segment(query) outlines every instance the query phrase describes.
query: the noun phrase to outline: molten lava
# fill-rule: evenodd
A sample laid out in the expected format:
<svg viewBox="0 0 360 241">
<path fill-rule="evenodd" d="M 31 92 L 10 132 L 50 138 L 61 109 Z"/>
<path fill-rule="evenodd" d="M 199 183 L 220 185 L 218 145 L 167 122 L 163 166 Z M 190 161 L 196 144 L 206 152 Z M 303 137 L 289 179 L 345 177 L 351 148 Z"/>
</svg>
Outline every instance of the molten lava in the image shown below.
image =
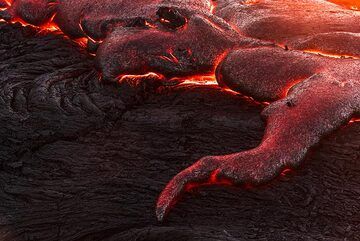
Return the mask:
<svg viewBox="0 0 360 241">
<path fill-rule="evenodd" d="M 228 155 L 204 157 L 172 179 L 161 194 L 157 204 L 157 216 L 160 221 L 182 193 L 193 186 L 220 184 L 224 185 L 237 184 L 250 186 L 263 184 L 286 172 L 290 168 L 297 166 L 304 158 L 309 149 L 316 145 L 322 137 L 338 128 L 349 119 L 351 123 L 359 120 L 354 118 L 360 113 L 360 15 L 358 11 L 360 2 L 355 0 L 332 0 L 328 2 L 317 0 L 213 0 L 105 0 L 101 1 L 81 0 L 72 0 L 53 2 L 46 0 L 0 0 L 0 17 L 8 22 L 34 26 L 40 30 L 59 31 L 89 50 L 104 81 L 133 82 L 135 87 L 142 81 L 158 84 L 158 80 L 166 84 L 196 85 L 219 86 L 232 93 L 243 93 L 249 99 L 267 104 L 262 113 L 267 125 L 261 145 L 253 149 Z"/>
<path fill-rule="evenodd" d="M 360 1 L 358 0 L 327 0 L 329 1 L 344 7 L 345 8 L 353 10 L 358 11 L 360 10 Z"/>
<path fill-rule="evenodd" d="M 353 118 L 348 122 L 351 123 L 360 122 L 360 118 Z"/>
<path fill-rule="evenodd" d="M 351 55 L 341 55 L 333 53 L 320 51 L 318 50 L 312 49 L 308 49 L 310 50 L 303 50 L 303 52 L 317 55 L 331 58 L 346 59 L 360 59 L 360 57 L 359 56 Z"/>
</svg>

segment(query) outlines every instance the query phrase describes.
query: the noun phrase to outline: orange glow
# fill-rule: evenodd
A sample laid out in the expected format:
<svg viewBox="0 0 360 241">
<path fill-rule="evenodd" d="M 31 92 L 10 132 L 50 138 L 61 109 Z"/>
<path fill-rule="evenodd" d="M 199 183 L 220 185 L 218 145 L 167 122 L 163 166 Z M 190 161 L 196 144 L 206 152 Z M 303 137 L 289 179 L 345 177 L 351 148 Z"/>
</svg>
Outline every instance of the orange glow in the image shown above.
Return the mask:
<svg viewBox="0 0 360 241">
<path fill-rule="evenodd" d="M 356 117 L 358 118 L 353 118 L 348 122 L 351 123 L 360 122 L 360 117 Z"/>
<path fill-rule="evenodd" d="M 12 5 L 12 1 L 8 0 L 3 1 L 5 2 L 8 7 L 2 8 L 0 8 L 0 11 L 4 11 L 5 10 Z"/>
<path fill-rule="evenodd" d="M 225 51 L 225 52 L 219 55 L 214 61 L 214 67 L 212 71 L 208 74 L 198 75 L 194 75 L 183 77 L 177 77 L 170 79 L 182 83 L 180 84 L 186 85 L 190 84 L 197 85 L 218 85 L 215 74 L 215 71 L 217 67 L 220 63 L 226 56 L 228 52 L 229 51 Z M 171 60 L 168 56 L 166 59 L 172 62 L 177 61 L 177 58 L 172 54 L 171 50 L 167 52 L 171 56 Z M 191 56 L 191 49 L 187 50 Z M 167 57 L 165 56 L 160 56 L 163 57 Z"/>
<path fill-rule="evenodd" d="M 54 21 L 56 14 L 54 14 L 47 23 L 43 24 L 39 26 L 36 26 L 28 23 L 19 18 L 15 18 L 11 20 L 11 23 L 19 23 L 23 26 L 30 26 L 36 29 L 40 32 L 43 31 L 54 32 L 58 32 L 62 34 L 64 34 L 63 33 L 56 23 Z M 88 36 L 85 37 L 76 39 L 73 39 L 74 42 L 78 44 L 79 44 L 80 47 L 85 48 L 86 48 L 87 44 L 90 38 L 90 40 L 96 43 L 100 43 L 102 42 L 101 40 L 97 41 L 92 39 Z M 82 30 L 81 24 L 79 24 L 79 26 L 81 29 Z"/>
<path fill-rule="evenodd" d="M 218 65 L 222 62 L 224 58 L 228 55 L 229 51 L 225 51 L 217 57 L 214 62 L 214 65 L 215 67 L 213 71 L 215 74 L 215 71 Z"/>
<path fill-rule="evenodd" d="M 249 5 L 251 5 L 256 4 L 260 2 L 260 0 L 246 0 L 244 3 L 244 4 Z"/>
<path fill-rule="evenodd" d="M 159 57 L 164 60 L 175 63 L 176 64 L 180 63 L 179 62 L 178 58 L 173 54 L 173 50 L 171 49 L 170 48 L 167 52 L 168 56 L 164 55 L 160 56 Z"/>
<path fill-rule="evenodd" d="M 89 40 L 88 38 L 84 37 L 83 38 L 79 38 L 74 40 L 74 42 L 78 43 L 81 47 L 86 48 L 87 44 Z"/>
<path fill-rule="evenodd" d="M 23 26 L 30 26 L 34 28 L 39 30 L 40 31 L 48 31 L 50 32 L 61 31 L 59 27 L 53 22 L 55 15 L 53 15 L 49 22 L 46 23 L 40 26 L 37 26 L 27 23 L 21 19 L 20 18 L 16 18 L 12 19 L 11 23 L 19 23 Z"/>
<path fill-rule="evenodd" d="M 162 23 L 170 23 L 170 21 L 166 19 L 162 18 L 161 17 L 159 21 Z"/>
<path fill-rule="evenodd" d="M 244 97 L 244 99 L 256 104 L 260 105 L 264 105 L 266 106 L 270 104 L 269 102 L 263 102 L 255 100 L 253 97 L 247 96 L 235 91 L 228 89 L 224 89 L 227 91 L 238 95 L 240 94 L 243 99 Z"/>
<path fill-rule="evenodd" d="M 60 28 L 54 23 L 54 19 L 56 15 L 57 14 L 53 14 L 49 21 L 45 24 L 41 26 L 40 27 L 40 28 L 44 28 L 49 31 L 60 31 Z"/>
<path fill-rule="evenodd" d="M 118 77 L 118 82 L 120 83 L 127 79 L 134 79 L 149 78 L 147 77 L 159 79 L 164 79 L 164 78 L 161 74 L 153 73 L 155 72 L 151 72 L 141 75 L 122 75 Z"/>
<path fill-rule="evenodd" d="M 314 54 L 325 57 L 341 59 L 360 59 L 358 56 L 346 55 L 342 55 L 330 53 L 324 52 L 317 50 L 310 49 L 308 50 L 303 50 L 303 52 L 307 53 Z"/>
<path fill-rule="evenodd" d="M 214 74 L 212 75 L 196 75 L 187 77 L 179 78 L 178 77 L 172 78 L 170 82 L 179 82 L 181 83 L 177 86 L 190 86 L 188 85 L 207 86 L 217 87 L 219 86 L 215 76 Z M 249 96 L 244 95 L 236 91 L 230 89 L 226 87 L 221 87 L 221 90 L 230 94 L 235 95 L 239 95 L 246 100 L 259 105 L 264 105 L 266 106 L 270 104 L 269 102 L 265 102 L 257 101 L 253 98 Z"/>
<path fill-rule="evenodd" d="M 145 25 L 150 28 L 155 28 L 156 26 L 147 21 L 145 21 Z"/>
<path fill-rule="evenodd" d="M 180 78 L 176 77 L 171 79 L 182 83 L 179 85 L 218 85 L 216 80 L 215 75 L 196 75 L 187 77 Z"/>
<path fill-rule="evenodd" d="M 360 9 L 360 1 L 358 0 L 328 0 L 328 1 L 339 5 L 345 8 L 352 10 L 359 11 Z"/>
<path fill-rule="evenodd" d="M 11 5 L 11 2 L 9 1 L 5 1 L 5 2 L 7 6 L 7 7 L 0 8 L 0 11 L 4 11 L 8 9 Z"/>
<path fill-rule="evenodd" d="M 286 87 L 285 88 L 282 95 L 282 98 L 286 98 L 284 97 L 288 96 L 289 91 L 296 85 L 302 82 L 309 77 L 305 77 L 303 78 L 302 78 L 291 81 L 291 83 Z"/>
<path fill-rule="evenodd" d="M 195 75 L 193 76 L 180 78 L 176 77 L 171 79 L 171 82 L 179 82 L 181 83 L 177 86 L 190 86 L 188 85 L 207 86 L 217 87 L 219 86 L 217 81 L 215 75 Z M 244 95 L 236 91 L 230 89 L 226 87 L 221 87 L 221 91 L 223 91 L 233 95 L 240 96 L 244 99 L 253 103 L 260 105 L 264 105 L 266 106 L 270 104 L 269 102 L 265 102 L 257 101 L 253 98 L 249 96 Z"/>
<path fill-rule="evenodd" d="M 85 37 L 95 43 L 102 43 L 102 40 L 96 40 L 87 35 L 83 29 L 81 22 L 80 20 L 79 27 L 84 35 L 87 36 Z"/>
<path fill-rule="evenodd" d="M 213 1 L 209 1 L 209 3 L 210 13 L 214 14 L 215 10 L 217 4 Z"/>
</svg>

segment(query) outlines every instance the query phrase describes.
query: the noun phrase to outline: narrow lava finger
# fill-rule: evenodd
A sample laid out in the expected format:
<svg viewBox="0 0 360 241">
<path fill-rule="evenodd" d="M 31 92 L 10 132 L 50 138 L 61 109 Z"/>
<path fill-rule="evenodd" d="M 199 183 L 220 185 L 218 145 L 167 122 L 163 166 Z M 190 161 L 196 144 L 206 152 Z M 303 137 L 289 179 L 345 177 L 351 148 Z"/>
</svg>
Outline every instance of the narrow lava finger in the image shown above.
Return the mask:
<svg viewBox="0 0 360 241">
<path fill-rule="evenodd" d="M 215 159 L 209 158 L 205 158 L 198 161 L 198 162 L 184 170 L 178 174 L 169 182 L 165 188 L 161 193 L 158 199 L 156 207 L 156 216 L 159 221 L 163 221 L 163 220 L 171 208 L 176 202 L 180 196 L 185 190 L 187 184 L 194 182 L 200 182 L 208 180 L 215 169 L 217 169 L 218 164 Z"/>
</svg>

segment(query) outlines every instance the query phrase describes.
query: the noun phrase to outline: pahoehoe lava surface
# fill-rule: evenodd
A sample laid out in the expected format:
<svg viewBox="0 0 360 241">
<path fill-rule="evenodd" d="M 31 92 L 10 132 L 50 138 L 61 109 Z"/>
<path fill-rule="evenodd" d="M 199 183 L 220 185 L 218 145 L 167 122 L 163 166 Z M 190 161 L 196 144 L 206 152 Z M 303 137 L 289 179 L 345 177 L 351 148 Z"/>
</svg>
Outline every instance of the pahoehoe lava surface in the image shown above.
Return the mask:
<svg viewBox="0 0 360 241">
<path fill-rule="evenodd" d="M 65 37 L 55 34 L 37 33 L 32 29 L 14 25 L 0 24 L 0 31 L 0 158 L 1 162 L 0 179 L 0 240 L 24 240 L 247 240 L 251 239 L 278 240 L 327 240 L 360 240 L 359 194 L 360 170 L 360 123 L 350 124 L 323 140 L 320 144 L 308 157 L 302 168 L 279 178 L 264 188 L 245 190 L 238 188 L 205 188 L 198 192 L 186 194 L 166 223 L 158 224 L 154 214 L 154 206 L 159 193 L 170 178 L 202 156 L 213 154 L 224 154 L 248 149 L 257 146 L 262 138 L 264 127 L 259 114 L 263 107 L 248 100 L 242 96 L 233 94 L 212 86 L 179 86 L 151 88 L 144 83 L 134 88 L 124 84 L 120 86 L 100 83 L 92 59 Z M 189 198 L 193 194 L 198 198 Z"/>
</svg>

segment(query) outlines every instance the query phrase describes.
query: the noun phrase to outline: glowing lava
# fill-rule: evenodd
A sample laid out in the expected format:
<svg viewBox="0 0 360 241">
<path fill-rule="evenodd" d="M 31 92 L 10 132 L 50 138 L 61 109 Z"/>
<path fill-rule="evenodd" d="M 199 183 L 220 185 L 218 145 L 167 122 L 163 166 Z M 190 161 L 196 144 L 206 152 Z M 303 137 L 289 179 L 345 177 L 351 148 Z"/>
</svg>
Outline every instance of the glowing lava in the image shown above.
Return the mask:
<svg viewBox="0 0 360 241">
<path fill-rule="evenodd" d="M 281 173 L 286 176 L 288 169 L 297 166 L 305 157 L 308 150 L 318 143 L 321 138 L 335 130 L 351 119 L 350 123 L 358 121 L 354 116 L 360 112 L 358 93 L 360 92 L 360 53 L 359 49 L 360 15 L 354 11 L 360 9 L 360 0 L 331 0 L 334 4 L 320 0 L 243 0 L 185 0 L 104 0 L 100 1 L 82 0 L 57 1 L 55 7 L 47 0 L 20 0 L 15 2 L 0 0 L 1 16 L 9 22 L 18 22 L 26 26 L 33 24 L 40 30 L 53 31 L 62 30 L 70 38 L 96 52 L 95 65 L 100 72 L 103 80 L 117 81 L 122 84 L 157 83 L 181 84 L 190 90 L 190 85 L 205 85 L 204 91 L 218 85 L 233 94 L 244 93 L 252 101 L 270 101 L 262 113 L 266 123 L 266 130 L 260 145 L 250 150 L 227 155 L 205 157 L 181 172 L 170 181 L 160 196 L 157 206 L 157 218 L 161 221 L 182 192 L 197 186 L 218 184 L 225 185 L 235 184 L 260 185 L 269 182 Z M 279 43 L 283 43 L 283 48 L 278 48 Z"/>
<path fill-rule="evenodd" d="M 215 75 L 197 75 L 195 76 L 188 77 L 182 78 L 174 78 L 171 80 L 178 80 L 181 84 L 182 85 L 215 85 L 217 86 L 218 84 L 216 80 Z"/>
<path fill-rule="evenodd" d="M 351 123 L 360 122 L 360 117 L 358 118 L 353 118 L 348 122 Z"/>
<path fill-rule="evenodd" d="M 359 56 L 349 55 L 342 55 L 331 53 L 329 53 L 313 49 L 309 49 L 307 50 L 303 50 L 303 52 L 317 55 L 325 57 L 341 59 L 360 59 L 360 57 Z"/>
<path fill-rule="evenodd" d="M 341 6 L 348 9 L 358 11 L 360 10 L 360 1 L 358 0 L 329 0 L 327 1 L 332 2 Z"/>
</svg>

